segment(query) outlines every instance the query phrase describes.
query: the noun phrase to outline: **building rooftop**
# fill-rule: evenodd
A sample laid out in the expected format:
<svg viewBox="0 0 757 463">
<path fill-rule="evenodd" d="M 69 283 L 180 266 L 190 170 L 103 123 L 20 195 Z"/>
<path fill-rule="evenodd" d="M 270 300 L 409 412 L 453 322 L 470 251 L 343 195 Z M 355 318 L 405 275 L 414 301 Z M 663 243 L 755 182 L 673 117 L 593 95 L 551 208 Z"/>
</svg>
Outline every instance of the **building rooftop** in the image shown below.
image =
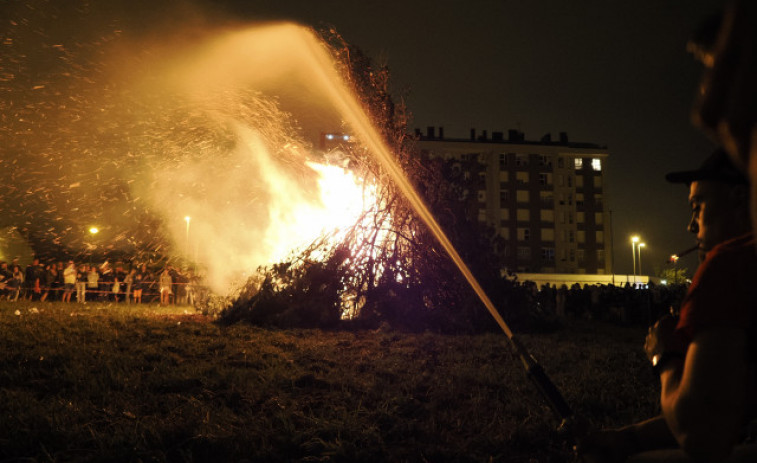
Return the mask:
<svg viewBox="0 0 757 463">
<path fill-rule="evenodd" d="M 420 141 L 433 141 L 477 143 L 500 144 L 537 145 L 565 146 L 571 148 L 606 150 L 607 146 L 594 143 L 570 141 L 566 132 L 561 132 L 556 140 L 553 140 L 551 133 L 547 133 L 538 140 L 526 140 L 523 132 L 513 129 L 509 129 L 506 133 L 498 131 L 492 131 L 490 137 L 486 130 L 479 132 L 472 127 L 469 138 L 445 138 L 443 127 L 431 127 L 431 126 L 426 129 L 425 135 L 420 129 L 416 128 L 414 134 L 416 139 Z"/>
</svg>

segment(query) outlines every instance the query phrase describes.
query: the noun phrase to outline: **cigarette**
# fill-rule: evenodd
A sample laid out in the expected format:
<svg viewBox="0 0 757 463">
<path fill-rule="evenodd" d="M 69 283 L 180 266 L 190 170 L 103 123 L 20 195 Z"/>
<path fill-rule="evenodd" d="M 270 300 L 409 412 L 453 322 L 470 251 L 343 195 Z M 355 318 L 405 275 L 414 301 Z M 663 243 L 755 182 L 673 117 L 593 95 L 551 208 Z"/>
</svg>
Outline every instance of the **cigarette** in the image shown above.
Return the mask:
<svg viewBox="0 0 757 463">
<path fill-rule="evenodd" d="M 686 255 L 699 249 L 699 244 L 696 245 L 676 254 L 675 255 L 679 258 L 680 258 Z"/>
</svg>

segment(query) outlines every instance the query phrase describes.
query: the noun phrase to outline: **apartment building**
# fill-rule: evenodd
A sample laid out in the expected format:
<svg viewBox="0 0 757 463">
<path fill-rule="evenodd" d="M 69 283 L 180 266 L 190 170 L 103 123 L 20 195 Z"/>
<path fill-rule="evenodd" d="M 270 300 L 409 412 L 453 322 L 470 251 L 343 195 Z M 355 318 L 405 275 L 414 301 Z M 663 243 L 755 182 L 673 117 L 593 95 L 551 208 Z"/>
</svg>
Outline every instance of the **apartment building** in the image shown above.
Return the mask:
<svg viewBox="0 0 757 463">
<path fill-rule="evenodd" d="M 505 240 L 505 264 L 508 270 L 519 273 L 612 274 L 612 247 L 611 224 L 607 202 L 606 162 L 609 154 L 606 148 L 595 144 L 570 142 L 564 132 L 554 142 L 548 134 L 537 141 L 527 141 L 521 131 L 493 132 L 489 137 L 486 131 L 479 133 L 472 129 L 469 139 L 446 139 L 442 128 L 429 127 L 424 135 L 416 129 L 417 145 L 423 155 L 461 162 L 453 165 L 465 170 L 464 175 L 472 179 L 477 191 L 468 191 L 469 203 L 479 220 L 492 226 Z"/>
</svg>

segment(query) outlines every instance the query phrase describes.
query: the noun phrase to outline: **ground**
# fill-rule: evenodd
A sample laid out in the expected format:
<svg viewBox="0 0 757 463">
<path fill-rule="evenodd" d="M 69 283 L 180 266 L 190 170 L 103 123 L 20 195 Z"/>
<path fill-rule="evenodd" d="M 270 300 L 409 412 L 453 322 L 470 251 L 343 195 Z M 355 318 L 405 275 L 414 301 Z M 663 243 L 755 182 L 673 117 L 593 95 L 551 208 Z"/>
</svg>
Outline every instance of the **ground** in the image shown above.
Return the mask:
<svg viewBox="0 0 757 463">
<path fill-rule="evenodd" d="M 271 330 L 240 324 L 225 328 L 188 307 L 8 302 L 0 305 L 0 460 L 49 461 L 478 461 L 525 462 L 569 461 L 571 452 L 563 437 L 555 431 L 558 423 L 514 359 L 505 335 L 455 336 L 374 331 Z M 556 332 L 519 336 L 567 399 L 577 416 L 592 428 L 613 426 L 652 416 L 657 410 L 658 387 L 642 351 L 644 329 L 581 321 L 568 323 Z"/>
</svg>

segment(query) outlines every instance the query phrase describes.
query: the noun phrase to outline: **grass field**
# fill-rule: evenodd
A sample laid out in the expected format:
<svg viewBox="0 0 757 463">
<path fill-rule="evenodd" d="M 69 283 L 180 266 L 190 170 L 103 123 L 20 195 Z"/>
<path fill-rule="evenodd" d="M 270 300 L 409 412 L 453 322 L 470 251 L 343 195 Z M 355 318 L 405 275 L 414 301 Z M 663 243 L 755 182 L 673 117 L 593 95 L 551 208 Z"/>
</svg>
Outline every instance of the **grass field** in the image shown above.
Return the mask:
<svg viewBox="0 0 757 463">
<path fill-rule="evenodd" d="M 187 308 L 93 304 L 3 303 L 0 311 L 0 461 L 121 461 L 125 462 L 264 461 L 398 461 L 419 462 L 462 461 L 543 462 L 570 461 L 571 453 L 554 430 L 557 423 L 513 357 L 504 335 L 454 336 L 397 333 L 385 330 L 356 332 L 307 330 L 275 331 L 242 325 L 223 327 Z M 657 411 L 658 387 L 641 349 L 644 329 L 574 321 L 555 333 L 521 335 L 522 340 L 563 393 L 575 412 L 593 427 L 612 426 L 651 416 Z"/>
</svg>

